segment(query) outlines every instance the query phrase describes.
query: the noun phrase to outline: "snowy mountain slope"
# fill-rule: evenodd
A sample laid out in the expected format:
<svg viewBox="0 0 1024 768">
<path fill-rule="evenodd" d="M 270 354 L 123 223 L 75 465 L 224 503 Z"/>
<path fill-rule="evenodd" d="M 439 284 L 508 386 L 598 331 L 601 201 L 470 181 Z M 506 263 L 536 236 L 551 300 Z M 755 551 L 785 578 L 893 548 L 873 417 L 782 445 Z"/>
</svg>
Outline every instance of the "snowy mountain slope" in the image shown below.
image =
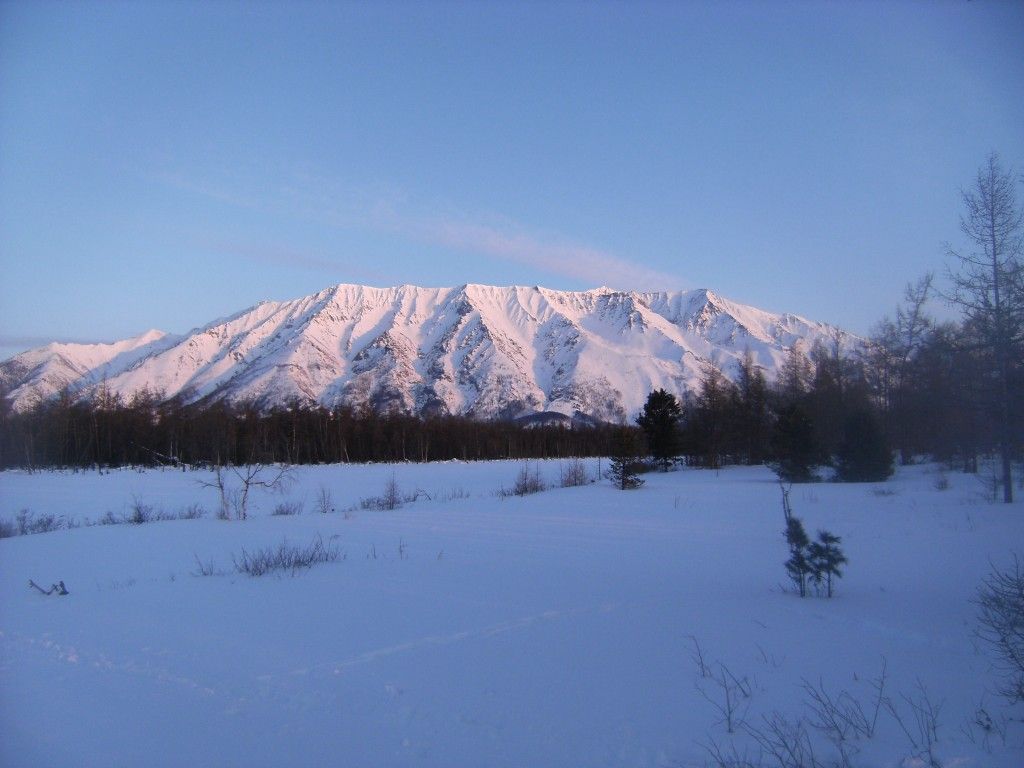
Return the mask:
<svg viewBox="0 0 1024 768">
<path fill-rule="evenodd" d="M 0 380 L 14 409 L 25 408 L 64 389 L 87 395 L 101 384 L 126 398 L 143 388 L 187 401 L 252 401 L 265 408 L 288 403 L 362 406 L 422 414 L 455 413 L 491 418 L 553 412 L 619 421 L 638 411 L 650 390 L 661 387 L 679 394 L 695 386 L 707 361 L 716 360 L 730 376 L 747 348 L 771 379 L 793 343 L 831 342 L 836 335 L 847 345 L 857 339 L 830 326 L 791 315 L 778 315 L 723 299 L 709 290 L 645 293 L 600 288 L 579 293 L 536 287 L 497 287 L 469 284 L 453 288 L 373 287 L 341 284 L 293 301 L 263 303 L 175 338 L 156 332 L 108 345 L 51 344 L 0 363 Z"/>
<path fill-rule="evenodd" d="M 27 408 L 40 399 L 47 399 L 68 388 L 73 389 L 95 386 L 105 379 L 130 368 L 141 360 L 174 344 L 180 337 L 170 336 L 158 330 L 151 330 L 138 336 L 112 343 L 85 344 L 56 342 L 25 352 L 0 363 L 0 387 L 9 394 L 9 398 L 15 408 Z"/>
</svg>

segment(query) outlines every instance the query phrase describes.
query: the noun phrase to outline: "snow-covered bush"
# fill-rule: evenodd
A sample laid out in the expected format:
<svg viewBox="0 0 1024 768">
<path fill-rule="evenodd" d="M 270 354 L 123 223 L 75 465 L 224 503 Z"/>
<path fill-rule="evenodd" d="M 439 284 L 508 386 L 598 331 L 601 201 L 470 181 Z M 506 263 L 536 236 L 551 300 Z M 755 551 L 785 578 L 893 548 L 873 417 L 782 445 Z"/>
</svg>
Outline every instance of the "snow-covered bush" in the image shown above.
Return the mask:
<svg viewBox="0 0 1024 768">
<path fill-rule="evenodd" d="M 41 514 L 36 514 L 24 508 L 16 516 L 17 535 L 28 535 L 49 532 L 77 527 L 78 523 L 66 516 L 49 513 Z"/>
<path fill-rule="evenodd" d="M 394 510 L 400 508 L 405 502 L 414 501 L 418 497 L 419 492 L 411 494 L 403 494 L 394 476 L 392 476 L 385 485 L 381 495 L 364 498 L 360 500 L 360 508 L 366 510 L 376 509 L 383 510 Z"/>
<path fill-rule="evenodd" d="M 307 569 L 318 563 L 337 561 L 340 552 L 336 546 L 325 545 L 319 536 L 309 545 L 303 548 L 284 541 L 275 547 L 269 547 L 251 552 L 243 548 L 240 554 L 232 557 L 234 567 L 237 572 L 253 576 L 260 576 L 276 572 L 289 572 L 293 575 L 302 569 Z"/>
<path fill-rule="evenodd" d="M 146 504 L 134 497 L 124 522 L 135 524 L 141 524 L 149 522 L 155 518 L 158 513 L 154 512 L 152 505 Z"/>
<path fill-rule="evenodd" d="M 324 486 L 320 486 L 317 495 L 315 503 L 315 510 L 319 513 L 326 514 L 334 511 L 334 506 L 331 491 Z"/>
<path fill-rule="evenodd" d="M 524 462 L 517 475 L 511 490 L 503 487 L 496 493 L 500 497 L 516 496 L 521 497 L 541 492 L 548 488 L 540 475 L 538 466 L 531 473 L 528 463 Z"/>
<path fill-rule="evenodd" d="M 385 485 L 384 491 L 380 497 L 380 508 L 387 510 L 394 510 L 402 505 L 402 496 L 396 479 L 393 474 Z"/>
<path fill-rule="evenodd" d="M 590 482 L 590 476 L 583 461 L 578 458 L 574 458 L 561 467 L 560 476 L 560 483 L 561 487 L 574 487 L 586 485 Z"/>
<path fill-rule="evenodd" d="M 197 504 L 192 504 L 176 512 L 172 512 L 156 508 L 134 497 L 126 512 L 118 514 L 108 511 L 101 516 L 86 525 L 100 525 L 100 526 L 129 524 L 134 525 L 140 525 L 145 523 L 178 520 L 192 520 L 199 519 L 205 516 L 207 512 L 203 507 Z"/>
<path fill-rule="evenodd" d="M 208 510 L 197 504 L 190 504 L 178 513 L 177 519 L 184 520 L 189 520 L 200 519 L 206 516 Z"/>
<path fill-rule="evenodd" d="M 998 668 L 1003 678 L 998 691 L 1011 702 L 1024 702 L 1024 575 L 1019 558 L 1015 556 L 1012 566 L 1002 571 L 994 569 L 983 581 L 975 601 L 979 610 L 979 628 L 978 635 L 996 655 Z"/>
<path fill-rule="evenodd" d="M 302 506 L 301 502 L 287 500 L 277 504 L 272 512 L 272 516 L 292 516 L 301 514 L 302 510 Z"/>
</svg>

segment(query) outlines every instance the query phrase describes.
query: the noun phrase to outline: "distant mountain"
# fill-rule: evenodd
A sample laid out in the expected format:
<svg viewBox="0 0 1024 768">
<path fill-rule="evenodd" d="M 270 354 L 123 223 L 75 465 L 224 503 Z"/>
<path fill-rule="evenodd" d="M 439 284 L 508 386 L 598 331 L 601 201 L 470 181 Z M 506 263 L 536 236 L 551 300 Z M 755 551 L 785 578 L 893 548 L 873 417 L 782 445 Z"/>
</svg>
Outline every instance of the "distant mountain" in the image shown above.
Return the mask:
<svg viewBox="0 0 1024 768">
<path fill-rule="evenodd" d="M 0 383 L 15 410 L 66 390 L 85 397 L 101 386 L 126 398 L 143 388 L 190 402 L 253 402 L 263 409 L 291 403 L 363 406 L 425 415 L 450 413 L 489 418 L 557 419 L 558 415 L 618 422 L 638 412 L 650 391 L 659 387 L 678 394 L 696 386 L 707 360 L 716 360 L 729 377 L 747 348 L 772 379 L 791 345 L 856 339 L 834 327 L 788 314 L 774 314 L 726 300 L 707 290 L 643 293 L 602 288 L 580 292 L 557 291 L 538 287 L 496 287 L 470 284 L 452 288 L 391 287 L 381 288 L 342 284 L 294 301 L 265 302 L 177 337 L 154 331 L 115 344 L 51 344 L 0 362 Z"/>
</svg>

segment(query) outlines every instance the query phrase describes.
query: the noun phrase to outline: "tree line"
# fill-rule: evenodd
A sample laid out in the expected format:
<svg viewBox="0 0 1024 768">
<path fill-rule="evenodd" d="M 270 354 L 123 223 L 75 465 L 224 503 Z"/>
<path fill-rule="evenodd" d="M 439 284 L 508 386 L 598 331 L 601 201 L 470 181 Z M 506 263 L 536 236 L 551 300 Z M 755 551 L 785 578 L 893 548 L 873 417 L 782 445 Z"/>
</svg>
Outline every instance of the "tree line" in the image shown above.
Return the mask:
<svg viewBox="0 0 1024 768">
<path fill-rule="evenodd" d="M 994 391 L 988 361 L 969 324 L 939 323 L 919 315 L 923 329 L 909 354 L 899 342 L 907 336 L 892 332 L 900 324 L 883 320 L 874 335 L 856 348 L 842 349 L 839 344 L 817 344 L 805 351 L 793 346 L 774 381 L 770 383 L 749 352 L 741 360 L 731 381 L 715 363 L 708 363 L 696 388 L 679 398 L 661 389 L 650 394 L 638 421 L 645 443 L 636 452 L 649 454 L 657 466 L 666 468 L 679 459 L 692 466 L 716 468 L 731 464 L 770 464 L 787 481 L 807 481 L 816 477 L 816 468 L 832 466 L 841 480 L 883 480 L 891 474 L 895 460 L 908 464 L 922 455 L 968 471 L 977 471 L 979 457 L 999 450 L 1003 408 Z M 1024 367 L 1019 356 L 1011 370 L 1010 405 L 1011 460 L 1020 460 L 1024 405 Z"/>
<path fill-rule="evenodd" d="M 102 389 L 90 400 L 80 400 L 66 392 L 25 412 L 0 411 L 0 468 L 24 468 L 186 464 L 303 463 L 511 459 L 626 454 L 649 457 L 664 469 L 679 457 L 690 466 L 717 468 L 729 464 L 774 464 L 788 480 L 810 480 L 816 466 L 833 465 L 849 479 L 883 479 L 891 470 L 891 451 L 904 463 L 923 454 L 973 472 L 981 455 L 999 447 L 1003 425 L 1010 424 L 1011 457 L 1020 457 L 1024 407 L 1022 355 L 1014 355 L 1009 366 L 1010 418 L 1005 422 L 990 354 L 973 323 L 936 322 L 923 311 L 930 280 L 908 289 L 908 301 L 893 320 L 885 319 L 863 346 L 844 350 L 838 343 L 792 348 L 772 383 L 750 353 L 743 355 L 731 380 L 716 363 L 707 363 L 696 388 L 679 396 L 661 390 L 651 393 L 636 425 L 530 425 L 453 416 L 423 418 L 340 407 L 332 409 L 295 404 L 266 411 L 253 404 L 188 405 L 144 390 L 125 400 Z"/>
<path fill-rule="evenodd" d="M 298 404 L 266 410 L 251 404 L 190 405 L 143 391 L 126 400 L 102 391 L 90 400 L 78 400 L 66 392 L 25 412 L 0 412 L 0 468 L 140 466 L 272 463 L 304 464 L 309 463 L 425 461 L 547 458 L 607 455 L 614 428 L 609 425 L 564 426 L 557 424 L 523 425 L 508 421 L 487 421 L 455 416 L 425 418 L 342 406 L 331 409 Z"/>
</svg>

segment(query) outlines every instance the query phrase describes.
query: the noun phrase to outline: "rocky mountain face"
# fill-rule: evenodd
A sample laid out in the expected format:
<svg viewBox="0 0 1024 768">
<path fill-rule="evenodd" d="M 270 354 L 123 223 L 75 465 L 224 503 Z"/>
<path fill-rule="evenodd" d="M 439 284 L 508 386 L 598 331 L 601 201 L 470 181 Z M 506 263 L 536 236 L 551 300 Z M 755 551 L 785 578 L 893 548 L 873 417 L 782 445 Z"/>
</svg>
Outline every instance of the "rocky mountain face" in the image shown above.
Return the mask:
<svg viewBox="0 0 1024 768">
<path fill-rule="evenodd" d="M 714 359 L 730 377 L 747 349 L 771 380 L 792 345 L 855 339 L 833 327 L 788 314 L 778 315 L 728 301 L 707 290 L 643 293 L 602 288 L 581 292 L 556 291 L 538 287 L 496 287 L 471 284 L 453 288 L 392 287 L 380 288 L 342 284 L 293 301 L 263 303 L 177 337 L 154 331 L 115 344 L 51 344 L 0 362 L 0 385 L 13 408 L 22 409 L 64 391 L 79 397 L 92 395 L 101 387 L 126 399 L 143 390 L 192 402 L 253 402 L 263 409 L 291 403 L 362 406 L 424 415 L 452 413 L 487 418 L 531 417 L 543 413 L 620 422 L 636 413 L 654 388 L 681 394 L 697 385 L 705 365 Z"/>
</svg>

